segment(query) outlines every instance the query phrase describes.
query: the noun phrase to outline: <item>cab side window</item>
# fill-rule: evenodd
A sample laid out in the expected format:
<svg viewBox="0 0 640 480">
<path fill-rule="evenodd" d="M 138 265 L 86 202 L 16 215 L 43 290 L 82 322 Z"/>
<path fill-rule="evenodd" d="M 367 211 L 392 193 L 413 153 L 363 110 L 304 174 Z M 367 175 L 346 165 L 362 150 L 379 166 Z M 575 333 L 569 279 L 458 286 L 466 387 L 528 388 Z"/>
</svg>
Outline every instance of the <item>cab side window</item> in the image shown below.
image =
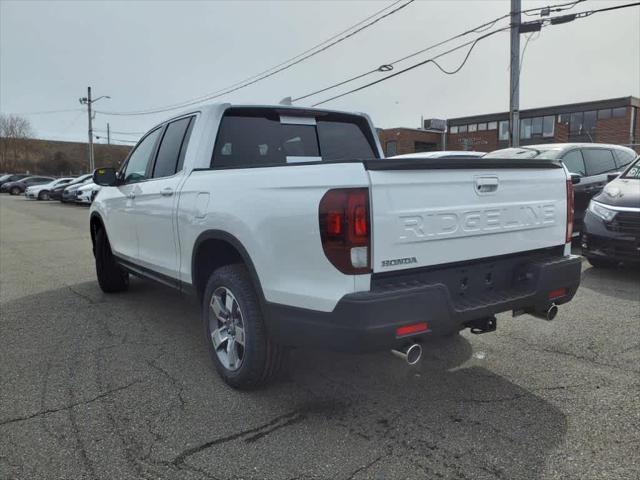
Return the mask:
<svg viewBox="0 0 640 480">
<path fill-rule="evenodd" d="M 157 143 L 163 128 L 157 128 L 146 136 L 136 147 L 130 156 L 127 163 L 124 174 L 124 183 L 135 183 L 147 179 L 147 169 L 152 157 L 155 152 Z"/>
<path fill-rule="evenodd" d="M 168 124 L 164 134 L 159 148 L 153 173 L 153 178 L 159 178 L 173 175 L 178 171 L 182 169 L 182 165 L 179 163 L 180 157 L 184 158 L 182 151 L 186 149 L 186 144 L 188 140 L 186 134 L 193 117 L 187 117 L 175 121 Z"/>
<path fill-rule="evenodd" d="M 616 166 L 613 154 L 609 149 L 593 149 L 589 148 L 587 149 L 583 149 L 583 154 L 585 162 L 587 173 L 588 176 L 597 175 L 616 170 Z"/>
<path fill-rule="evenodd" d="M 585 164 L 581 152 L 578 150 L 572 150 L 565 155 L 562 159 L 563 163 L 569 171 L 571 173 L 576 173 L 585 176 L 586 174 Z"/>
</svg>

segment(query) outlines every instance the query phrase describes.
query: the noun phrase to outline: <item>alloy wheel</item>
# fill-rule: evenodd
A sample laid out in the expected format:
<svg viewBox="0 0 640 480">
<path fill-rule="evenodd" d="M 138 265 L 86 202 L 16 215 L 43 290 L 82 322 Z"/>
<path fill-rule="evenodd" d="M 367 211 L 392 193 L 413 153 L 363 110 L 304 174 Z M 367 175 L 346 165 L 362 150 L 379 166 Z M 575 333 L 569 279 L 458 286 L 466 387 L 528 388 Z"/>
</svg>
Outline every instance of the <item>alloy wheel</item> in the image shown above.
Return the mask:
<svg viewBox="0 0 640 480">
<path fill-rule="evenodd" d="M 238 370 L 242 364 L 245 352 L 245 331 L 242 312 L 236 298 L 228 288 L 221 286 L 214 291 L 211 298 L 209 308 L 209 329 L 211 342 L 221 364 L 230 371 Z"/>
</svg>

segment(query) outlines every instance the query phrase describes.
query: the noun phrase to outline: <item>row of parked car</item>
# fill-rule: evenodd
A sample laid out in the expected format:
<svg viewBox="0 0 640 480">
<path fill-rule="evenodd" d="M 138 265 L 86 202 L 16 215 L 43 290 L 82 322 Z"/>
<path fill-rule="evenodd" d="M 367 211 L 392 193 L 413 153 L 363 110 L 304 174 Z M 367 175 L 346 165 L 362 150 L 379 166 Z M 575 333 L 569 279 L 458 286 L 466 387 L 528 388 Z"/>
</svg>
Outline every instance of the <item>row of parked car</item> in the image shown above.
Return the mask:
<svg viewBox="0 0 640 480">
<path fill-rule="evenodd" d="M 101 187 L 93 183 L 92 174 L 86 174 L 75 178 L 71 177 L 56 178 L 45 176 L 33 176 L 26 174 L 7 174 L 0 177 L 0 193 L 8 193 L 11 195 L 19 195 L 23 194 L 27 199 L 36 200 L 59 200 L 63 202 L 77 203 L 89 205 L 93 200 Z"/>
</svg>

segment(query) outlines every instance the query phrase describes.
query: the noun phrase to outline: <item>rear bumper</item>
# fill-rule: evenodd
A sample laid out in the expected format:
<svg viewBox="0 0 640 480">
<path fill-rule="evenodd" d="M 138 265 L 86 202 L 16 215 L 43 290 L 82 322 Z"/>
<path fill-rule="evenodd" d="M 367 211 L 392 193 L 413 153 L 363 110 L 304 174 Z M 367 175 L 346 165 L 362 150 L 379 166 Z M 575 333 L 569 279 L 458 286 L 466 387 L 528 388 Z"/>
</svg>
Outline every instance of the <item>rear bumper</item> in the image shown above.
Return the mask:
<svg viewBox="0 0 640 480">
<path fill-rule="evenodd" d="M 562 304 L 572 300 L 580 284 L 581 262 L 579 257 L 571 256 L 545 260 L 484 262 L 462 269 L 457 266 L 423 275 L 428 281 L 440 275 L 446 280 L 423 284 L 416 281 L 400 283 L 396 286 L 381 288 L 375 287 L 372 291 L 350 294 L 343 297 L 332 312 L 321 312 L 277 304 L 267 304 L 266 315 L 267 326 L 274 341 L 285 345 L 354 352 L 366 352 L 394 348 L 407 342 L 407 337 L 397 338 L 396 331 L 398 327 L 427 321 L 428 331 L 408 338 L 418 340 L 427 336 L 444 336 L 462 329 L 468 322 L 512 310 L 545 311 L 551 303 Z M 461 298 L 453 286 L 452 277 L 461 271 L 469 277 L 486 275 L 489 270 L 495 274 L 506 273 L 506 289 L 475 291 L 473 297 Z M 550 301 L 549 292 L 565 288 L 565 294 Z"/>
</svg>

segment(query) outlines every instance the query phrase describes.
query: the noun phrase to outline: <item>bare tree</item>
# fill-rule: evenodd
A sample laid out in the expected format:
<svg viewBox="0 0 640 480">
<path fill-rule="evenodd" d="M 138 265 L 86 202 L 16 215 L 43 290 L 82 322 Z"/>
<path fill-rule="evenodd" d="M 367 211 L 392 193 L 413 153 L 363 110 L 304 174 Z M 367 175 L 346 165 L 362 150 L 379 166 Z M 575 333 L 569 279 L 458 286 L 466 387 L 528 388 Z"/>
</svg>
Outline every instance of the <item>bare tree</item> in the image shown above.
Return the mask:
<svg viewBox="0 0 640 480">
<path fill-rule="evenodd" d="M 25 118 L 18 115 L 10 114 L 0 114 L 0 170 L 8 171 L 20 163 L 20 153 L 26 154 L 28 146 L 28 141 L 33 135 L 33 130 L 29 121 Z"/>
</svg>

